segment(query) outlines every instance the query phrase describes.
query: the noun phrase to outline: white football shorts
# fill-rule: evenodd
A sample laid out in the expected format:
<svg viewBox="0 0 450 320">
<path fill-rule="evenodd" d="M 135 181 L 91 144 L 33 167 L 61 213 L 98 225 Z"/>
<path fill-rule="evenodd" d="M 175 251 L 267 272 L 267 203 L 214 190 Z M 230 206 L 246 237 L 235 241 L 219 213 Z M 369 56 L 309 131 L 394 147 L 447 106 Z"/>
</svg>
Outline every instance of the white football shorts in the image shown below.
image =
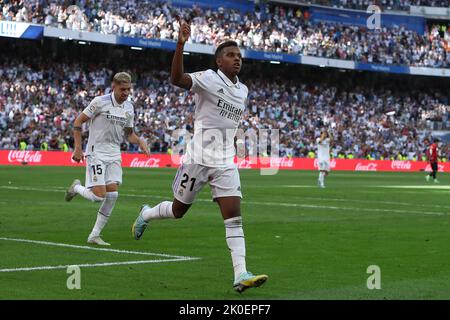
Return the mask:
<svg viewBox="0 0 450 320">
<path fill-rule="evenodd" d="M 242 198 L 239 172 L 236 166 L 232 166 L 223 168 L 208 167 L 197 164 L 182 164 L 178 169 L 172 185 L 174 197 L 181 202 L 187 204 L 193 203 L 197 194 L 201 191 L 204 185 L 208 183 L 211 189 L 212 196 L 213 200 L 222 197 L 237 196 Z"/>
<path fill-rule="evenodd" d="M 330 160 L 321 160 L 323 161 L 318 161 L 318 170 L 322 171 L 326 171 L 329 172 L 330 170 Z"/>
<path fill-rule="evenodd" d="M 90 188 L 96 186 L 107 185 L 115 183 L 119 185 L 122 183 L 122 171 L 121 160 L 105 161 L 98 158 L 94 156 L 86 156 L 86 176 L 85 187 Z"/>
</svg>

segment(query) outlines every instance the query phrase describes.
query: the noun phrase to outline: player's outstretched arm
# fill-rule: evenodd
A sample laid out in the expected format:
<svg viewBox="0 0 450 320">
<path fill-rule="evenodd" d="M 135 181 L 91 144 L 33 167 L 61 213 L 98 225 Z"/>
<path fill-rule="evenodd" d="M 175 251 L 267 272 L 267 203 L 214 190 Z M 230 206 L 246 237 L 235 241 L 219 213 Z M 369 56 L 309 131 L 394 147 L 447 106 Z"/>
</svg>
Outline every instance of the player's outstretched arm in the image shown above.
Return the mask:
<svg viewBox="0 0 450 320">
<path fill-rule="evenodd" d="M 148 156 L 150 155 L 150 151 L 149 150 L 146 142 L 138 137 L 135 133 L 131 127 L 128 127 L 123 130 L 125 130 L 125 134 L 129 142 L 134 144 L 138 144 L 140 148 L 143 152 L 145 154 Z"/>
<path fill-rule="evenodd" d="M 192 86 L 192 80 L 190 75 L 184 73 L 183 59 L 183 55 L 184 45 L 190 35 L 190 28 L 189 24 L 184 21 L 180 21 L 180 29 L 176 48 L 171 67 L 171 83 L 176 86 L 189 90 Z"/>
<path fill-rule="evenodd" d="M 74 151 L 72 155 L 72 159 L 77 162 L 79 162 L 84 159 L 83 158 L 82 143 L 82 124 L 90 119 L 86 114 L 82 113 L 75 119 L 73 126 L 74 147 Z"/>
</svg>

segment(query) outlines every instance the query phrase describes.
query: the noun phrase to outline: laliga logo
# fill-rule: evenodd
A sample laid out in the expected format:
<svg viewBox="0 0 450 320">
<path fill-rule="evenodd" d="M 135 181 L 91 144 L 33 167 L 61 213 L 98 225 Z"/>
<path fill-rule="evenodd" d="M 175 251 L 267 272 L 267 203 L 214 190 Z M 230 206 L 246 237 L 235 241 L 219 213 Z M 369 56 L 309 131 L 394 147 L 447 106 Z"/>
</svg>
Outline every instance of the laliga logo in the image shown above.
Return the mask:
<svg viewBox="0 0 450 320">
<path fill-rule="evenodd" d="M 411 170 L 412 166 L 411 162 L 409 161 L 403 161 L 395 160 L 391 162 L 391 168 L 394 170 Z"/>
<path fill-rule="evenodd" d="M 131 162 L 130 167 L 149 167 L 158 168 L 159 166 L 160 159 L 154 158 L 150 158 L 146 160 L 139 161 L 139 158 L 134 158 Z"/>
<path fill-rule="evenodd" d="M 9 152 L 8 157 L 8 162 L 13 163 L 13 162 L 26 163 L 40 163 L 42 158 L 42 154 L 38 151 L 20 151 L 14 150 Z"/>
<path fill-rule="evenodd" d="M 440 164 L 438 164 L 438 172 L 444 172 L 444 165 Z M 431 165 L 429 164 L 425 167 L 424 171 L 431 172 L 432 170 Z"/>
<path fill-rule="evenodd" d="M 355 169 L 355 171 L 377 171 L 377 164 L 375 163 L 370 163 L 366 165 L 364 165 L 361 163 L 357 163 Z"/>
</svg>

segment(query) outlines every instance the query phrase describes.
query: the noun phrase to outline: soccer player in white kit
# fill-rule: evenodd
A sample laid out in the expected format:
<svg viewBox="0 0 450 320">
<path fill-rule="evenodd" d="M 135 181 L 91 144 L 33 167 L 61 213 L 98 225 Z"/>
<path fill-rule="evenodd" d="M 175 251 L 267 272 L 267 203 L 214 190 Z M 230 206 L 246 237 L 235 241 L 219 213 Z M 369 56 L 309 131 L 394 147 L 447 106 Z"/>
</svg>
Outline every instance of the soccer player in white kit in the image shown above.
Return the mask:
<svg viewBox="0 0 450 320">
<path fill-rule="evenodd" d="M 190 34 L 190 27 L 188 23 L 181 22 L 178 42 L 172 63 L 171 76 L 172 84 L 195 93 L 195 112 L 194 135 L 189 144 L 185 155 L 174 179 L 172 186 L 174 197 L 173 201 L 164 201 L 153 207 L 144 204 L 132 228 L 133 236 L 137 241 L 141 238 L 149 222 L 153 220 L 170 218 L 175 219 L 182 218 L 188 210 L 205 184 L 209 184 L 212 192 L 212 197 L 219 205 L 224 222 L 226 234 L 226 242 L 230 250 L 234 271 L 234 279 L 233 286 L 234 290 L 240 293 L 249 288 L 261 286 L 267 279 L 268 275 L 254 275 L 246 270 L 246 254 L 245 241 L 240 210 L 241 191 L 239 173 L 237 167 L 234 163 L 234 138 L 245 108 L 248 92 L 248 88 L 238 80 L 237 75 L 240 71 L 242 63 L 242 55 L 237 45 L 233 40 L 223 43 L 217 47 L 215 54 L 218 71 L 208 70 L 189 74 L 184 73 L 183 58 L 184 45 Z"/>
<path fill-rule="evenodd" d="M 88 243 L 102 245 L 111 245 L 101 239 L 100 234 L 110 217 L 118 196 L 118 187 L 122 182 L 122 174 L 120 145 L 125 136 L 130 143 L 138 144 L 141 150 L 146 154 L 150 155 L 146 142 L 138 137 L 133 131 L 134 123 L 134 109 L 132 103 L 127 101 L 131 88 L 131 76 L 124 72 L 119 72 L 114 76 L 112 86 L 112 93 L 94 98 L 91 102 L 76 119 L 73 126 L 74 133 L 74 151 L 72 157 L 73 161 L 80 162 L 83 158 L 81 128 L 82 124 L 89 121 L 89 136 L 86 148 L 86 177 L 85 186 L 76 178 L 67 191 L 65 197 L 65 201 L 70 201 L 78 194 L 91 201 L 101 203 L 97 216 L 96 222 L 88 238 Z"/>
<path fill-rule="evenodd" d="M 325 177 L 329 174 L 330 170 L 330 140 L 331 136 L 325 129 L 317 140 L 317 148 L 318 168 L 320 172 L 319 174 L 318 183 L 319 187 L 325 188 Z"/>
</svg>

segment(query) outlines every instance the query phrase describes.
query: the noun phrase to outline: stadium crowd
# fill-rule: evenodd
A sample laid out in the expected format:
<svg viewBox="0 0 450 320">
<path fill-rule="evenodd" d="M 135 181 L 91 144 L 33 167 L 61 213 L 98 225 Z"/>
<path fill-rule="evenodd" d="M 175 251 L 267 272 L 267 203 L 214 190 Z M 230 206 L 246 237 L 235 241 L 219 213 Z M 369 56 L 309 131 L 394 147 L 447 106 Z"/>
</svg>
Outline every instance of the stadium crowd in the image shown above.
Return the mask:
<svg viewBox="0 0 450 320">
<path fill-rule="evenodd" d="M 215 45 L 227 39 L 233 39 L 243 48 L 281 53 L 300 54 L 328 58 L 332 58 L 390 65 L 404 65 L 426 67 L 450 68 L 450 30 L 440 34 L 437 26 L 429 28 L 423 36 L 402 26 L 377 30 L 369 30 L 364 27 L 325 23 L 315 24 L 311 22 L 308 10 L 298 7 L 268 6 L 263 15 L 261 11 L 242 13 L 236 10 L 220 8 L 216 10 L 202 9 L 197 6 L 190 8 L 177 8 L 169 6 L 166 2 L 158 2 L 147 0 L 107 1 L 77 1 L 80 11 L 66 5 L 66 1 L 55 0 L 48 3 L 44 1 L 29 1 L 3 2 L 0 20 L 26 21 L 75 30 L 82 30 L 136 37 L 172 40 L 177 39 L 179 26 L 178 16 L 191 21 L 191 41 L 195 43 Z"/>
<path fill-rule="evenodd" d="M 394 10 L 409 11 L 411 6 L 418 6 L 441 7 L 446 8 L 450 7 L 450 0 L 296 0 L 298 2 L 328 6 L 340 8 L 344 8 L 360 10 L 365 10 L 371 5 L 375 5 L 379 6 L 383 10 Z"/>
<path fill-rule="evenodd" d="M 422 159 L 433 120 L 447 122 L 450 101 L 446 95 L 436 91 L 426 92 L 410 90 L 398 93 L 394 88 L 345 85 L 344 76 L 341 81 L 318 82 L 292 76 L 291 80 L 244 75 L 249 91 L 248 107 L 241 126 L 246 132 L 261 129 L 280 129 L 280 156 L 314 157 L 316 139 L 323 125 L 334 133 L 332 156 L 337 158 L 402 159 Z M 31 64 L 8 58 L 0 67 L 0 149 L 49 150 L 71 151 L 73 144 L 71 127 L 75 118 L 94 96 L 108 93 L 113 71 L 105 66 L 92 65 L 88 67 L 76 63 L 42 62 Z M 168 70 L 152 70 L 146 71 L 131 69 L 135 83 L 131 99 L 135 106 L 136 131 L 148 141 L 153 153 L 167 153 L 176 146 L 183 146 L 185 140 L 173 137 L 173 131 L 180 128 L 192 133 L 194 104 L 193 95 L 170 85 Z M 131 152 L 137 151 L 134 146 L 123 143 L 122 149 Z M 446 146 L 444 158 L 450 157 L 449 150 Z"/>
</svg>

